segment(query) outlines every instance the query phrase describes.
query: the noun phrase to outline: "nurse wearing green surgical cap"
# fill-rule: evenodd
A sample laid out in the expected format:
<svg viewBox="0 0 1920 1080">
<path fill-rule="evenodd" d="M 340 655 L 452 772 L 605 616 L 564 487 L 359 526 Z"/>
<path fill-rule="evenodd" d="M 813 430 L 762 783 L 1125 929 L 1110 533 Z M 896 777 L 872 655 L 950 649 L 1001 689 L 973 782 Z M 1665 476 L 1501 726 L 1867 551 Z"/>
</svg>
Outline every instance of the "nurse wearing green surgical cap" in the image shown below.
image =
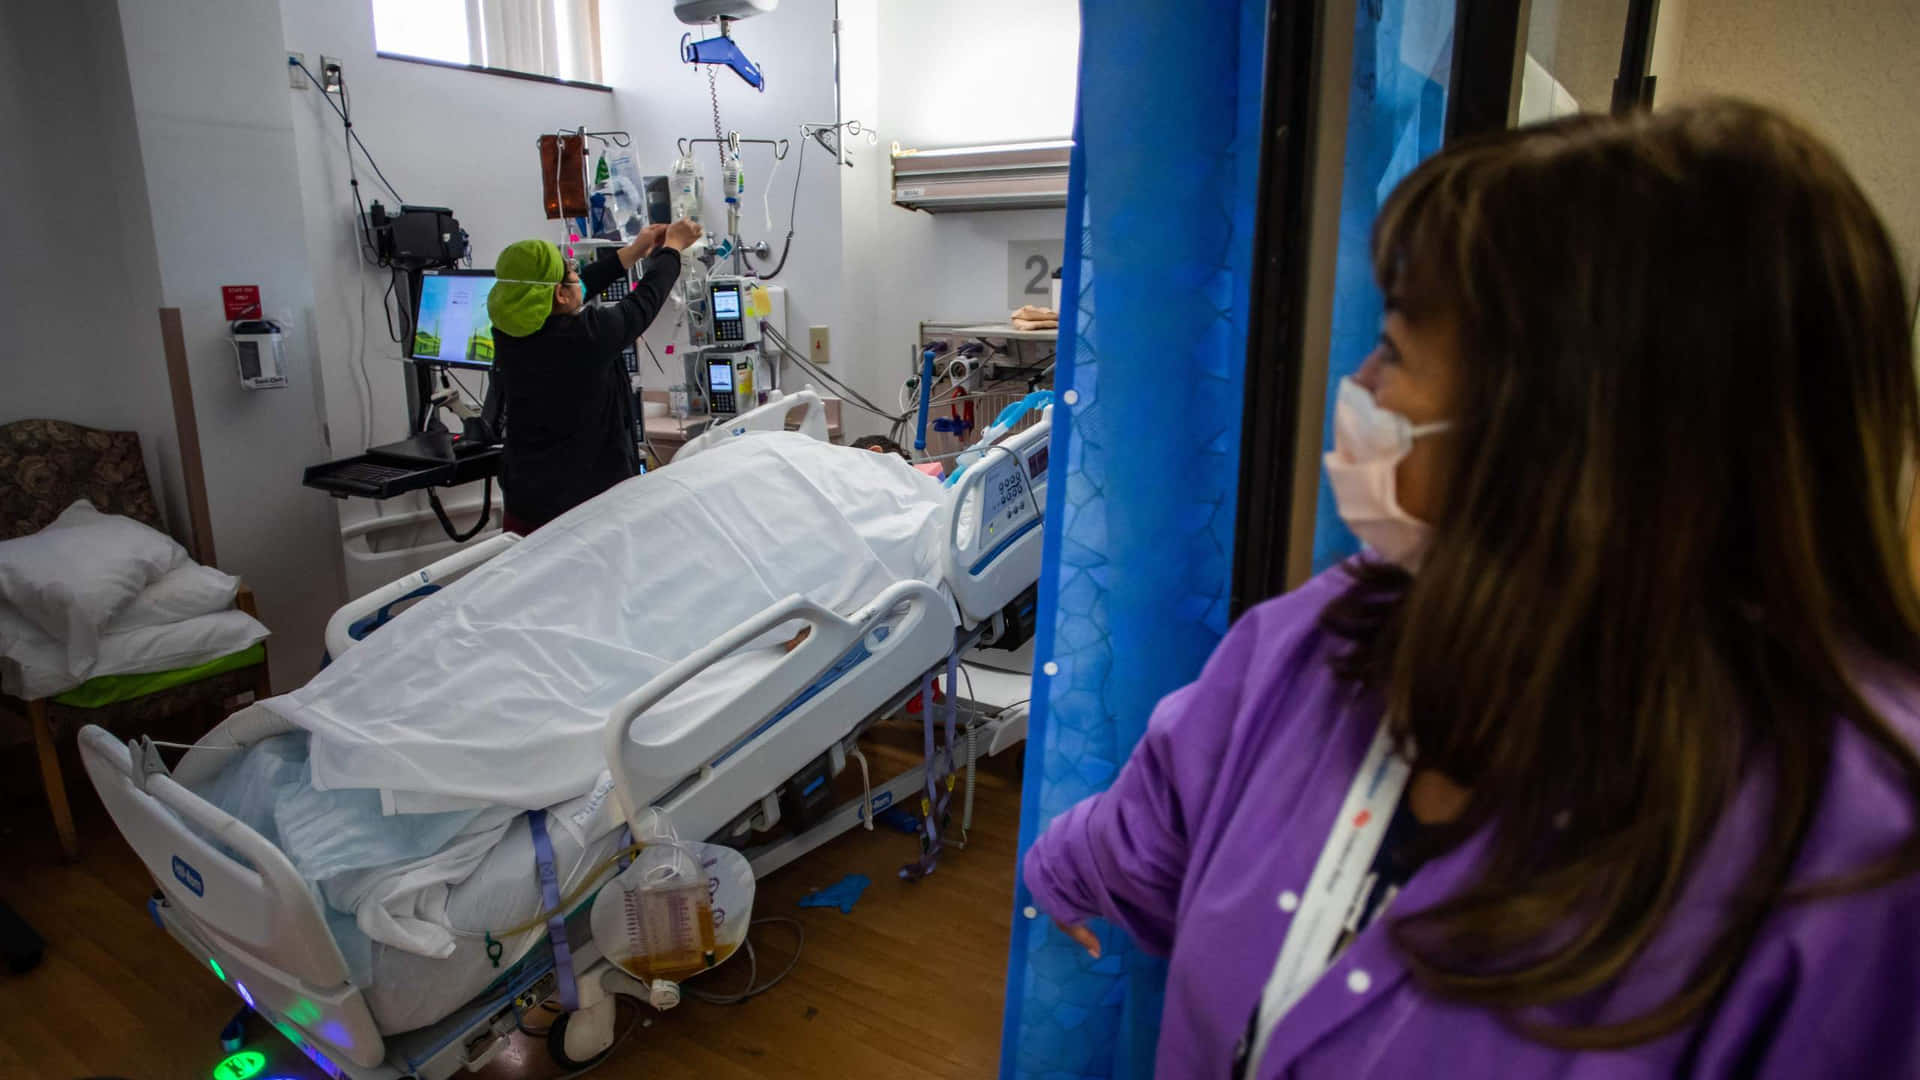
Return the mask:
<svg viewBox="0 0 1920 1080">
<path fill-rule="evenodd" d="M 622 355 L 655 319 L 680 273 L 681 251 L 701 236 L 700 226 L 684 220 L 669 226 L 648 226 L 635 241 L 577 274 L 552 242 L 528 239 L 509 245 L 498 257 L 487 309 L 495 332 L 494 380 L 504 406 L 505 456 L 503 478 L 506 530 L 524 535 L 638 472 L 633 397 Z M 607 305 L 588 302 L 637 264 L 644 264 L 640 281 L 624 299 Z"/>
</svg>

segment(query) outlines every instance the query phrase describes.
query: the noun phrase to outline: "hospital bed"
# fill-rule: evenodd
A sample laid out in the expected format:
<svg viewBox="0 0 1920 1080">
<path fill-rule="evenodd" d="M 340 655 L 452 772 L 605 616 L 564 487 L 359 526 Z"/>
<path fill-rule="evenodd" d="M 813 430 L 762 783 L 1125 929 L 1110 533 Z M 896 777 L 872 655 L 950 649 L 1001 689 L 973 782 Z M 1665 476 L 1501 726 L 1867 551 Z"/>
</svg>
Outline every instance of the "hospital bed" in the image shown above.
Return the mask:
<svg viewBox="0 0 1920 1080">
<path fill-rule="evenodd" d="M 930 786 L 927 761 L 837 807 L 812 814 L 805 809 L 859 751 L 855 740 L 869 725 L 899 709 L 958 655 L 1004 636 L 1031 602 L 1039 571 L 1048 430 L 1046 422 L 1004 439 L 949 489 L 942 581 L 898 581 L 847 618 L 795 596 L 777 602 L 632 691 L 609 715 L 603 743 L 613 796 L 628 809 L 660 808 L 683 836 L 740 846 L 784 823 L 790 835 L 742 850 L 762 876 Z M 148 904 L 153 918 L 329 1075 L 363 1080 L 436 1079 L 482 1064 L 502 1047 L 525 1010 L 552 996 L 559 974 L 543 931 L 520 936 L 491 967 L 464 944 L 443 961 L 392 950 L 368 987 L 354 986 L 317 898 L 283 851 L 190 789 L 222 767 L 223 749 L 292 729 L 269 714 L 254 711 L 229 718 L 186 754 L 172 773 L 143 762 L 129 745 L 92 726 L 79 735 L 85 767 L 118 827 L 159 886 Z M 581 1007 L 553 1024 L 548 1050 L 565 1067 L 592 1064 L 612 1046 L 615 993 L 649 999 L 648 988 L 604 960 L 587 933 L 584 902 L 566 923 Z M 644 725 L 649 709 L 774 629 L 800 624 L 811 632 L 763 676 L 699 722 Z M 468 880 L 451 889 L 446 910 L 490 927 L 517 923 L 541 910 L 532 859 L 511 831 Z M 456 554 L 342 608 L 328 624 L 328 649 L 337 657 L 377 630 L 399 604 L 450 584 L 518 542 L 508 534 Z M 714 431 L 712 442 L 786 427 L 790 412 L 808 411 L 802 430 L 814 431 L 818 398 L 802 392 Z M 620 847 L 618 829 L 560 854 L 578 873 Z M 504 895 L 529 896 L 513 917 L 478 915 Z M 396 1020 L 400 1001 L 414 1014 Z"/>
</svg>

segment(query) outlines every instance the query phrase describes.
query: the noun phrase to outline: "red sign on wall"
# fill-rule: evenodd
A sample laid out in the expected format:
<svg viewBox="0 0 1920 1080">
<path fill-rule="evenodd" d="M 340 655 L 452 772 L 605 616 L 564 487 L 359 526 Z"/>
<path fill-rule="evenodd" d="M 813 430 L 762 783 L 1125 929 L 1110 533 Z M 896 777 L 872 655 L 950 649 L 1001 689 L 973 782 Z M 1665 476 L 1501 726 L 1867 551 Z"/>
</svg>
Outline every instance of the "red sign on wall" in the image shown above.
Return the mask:
<svg viewBox="0 0 1920 1080">
<path fill-rule="evenodd" d="M 260 290 L 258 285 L 231 285 L 221 286 L 226 320 L 231 321 L 241 319 L 256 319 L 262 317 Z"/>
</svg>

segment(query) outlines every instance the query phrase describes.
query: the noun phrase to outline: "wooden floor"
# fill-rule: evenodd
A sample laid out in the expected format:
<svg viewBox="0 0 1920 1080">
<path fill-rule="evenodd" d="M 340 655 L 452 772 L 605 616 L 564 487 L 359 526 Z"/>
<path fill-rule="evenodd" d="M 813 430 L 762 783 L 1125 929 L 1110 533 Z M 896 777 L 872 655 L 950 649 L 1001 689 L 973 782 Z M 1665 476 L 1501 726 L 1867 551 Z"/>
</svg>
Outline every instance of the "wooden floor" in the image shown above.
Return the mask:
<svg viewBox="0 0 1920 1080">
<path fill-rule="evenodd" d="M 633 1032 L 592 1076 L 714 1080 L 741 1078 L 989 1077 L 996 1073 L 1017 837 L 1020 749 L 1015 748 L 980 769 L 974 828 L 966 851 L 949 850 L 936 874 L 917 885 L 901 882 L 895 871 L 918 854 L 914 837 L 885 829 L 851 832 L 760 883 L 754 914 L 797 916 L 807 933 L 799 963 L 781 986 L 741 1006 L 721 1007 L 690 1002 L 664 1015 L 622 1003 L 621 1024 Z M 48 940 L 46 962 L 23 977 L 0 972 L 0 1080 L 113 1076 L 137 1080 L 205 1080 L 224 1055 L 215 1036 L 240 1006 L 233 993 L 149 920 L 144 907 L 152 882 L 101 809 L 75 760 L 67 773 L 80 816 L 84 857 L 75 865 L 60 864 L 45 808 L 11 782 L 0 800 L 0 840 L 13 866 L 0 877 L 0 895 Z M 479 1078 L 544 1077 L 558 1074 L 535 1039 L 520 1037 Z M 258 1024 L 247 1045 L 270 1056 L 266 1077 L 320 1077 L 320 1073 L 270 1029 Z M 799 897 L 856 872 L 874 881 L 852 913 L 795 906 Z M 867 739 L 879 776 L 898 772 L 919 730 L 886 726 Z M 785 927 L 754 931 L 762 973 L 778 969 L 791 954 Z M 715 993 L 732 991 L 746 975 L 738 959 L 706 977 Z"/>
</svg>

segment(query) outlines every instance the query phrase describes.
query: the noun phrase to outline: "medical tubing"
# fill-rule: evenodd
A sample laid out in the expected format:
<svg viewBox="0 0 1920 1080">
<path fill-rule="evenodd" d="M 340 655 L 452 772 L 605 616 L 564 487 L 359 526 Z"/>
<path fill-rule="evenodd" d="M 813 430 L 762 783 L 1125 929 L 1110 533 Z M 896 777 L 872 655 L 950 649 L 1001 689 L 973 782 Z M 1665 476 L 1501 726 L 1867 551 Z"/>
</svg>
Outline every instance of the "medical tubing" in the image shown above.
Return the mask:
<svg viewBox="0 0 1920 1080">
<path fill-rule="evenodd" d="M 915 442 L 913 448 L 917 451 L 924 451 L 927 445 L 926 438 L 929 419 L 932 383 L 934 378 L 935 352 L 929 348 L 923 352 L 920 392 Z"/>
<path fill-rule="evenodd" d="M 774 342 L 781 354 L 797 363 L 830 387 L 837 390 L 856 407 L 897 424 L 907 419 L 909 414 L 896 415 L 886 412 L 865 396 L 816 366 L 791 346 L 782 335 L 763 324 L 765 335 Z"/>
<path fill-rule="evenodd" d="M 978 748 L 977 744 L 979 728 L 976 722 L 966 728 L 966 744 L 965 789 L 961 827 L 962 845 L 963 847 L 973 821 Z"/>
<path fill-rule="evenodd" d="M 725 1006 L 741 1004 L 772 989 L 787 977 L 796 967 L 804 945 L 804 925 L 797 919 L 786 916 L 770 916 L 751 921 L 749 931 L 754 927 L 771 924 L 791 925 L 796 938 L 793 956 L 781 971 L 764 983 L 754 985 L 757 974 L 757 957 L 750 940 L 743 939 L 742 948 L 748 955 L 749 973 L 746 989 L 734 995 L 708 994 L 689 984 L 682 984 L 687 995 L 708 1004 Z"/>
<path fill-rule="evenodd" d="M 862 772 L 863 790 L 863 823 L 866 830 L 870 832 L 874 830 L 872 796 L 869 767 L 866 758 L 857 746 L 850 749 L 849 756 L 858 761 Z"/>
<path fill-rule="evenodd" d="M 482 931 L 497 939 L 507 939 L 545 926 L 553 916 L 566 914 L 598 886 L 600 876 L 623 859 L 637 855 L 652 844 L 646 842 L 637 842 L 616 852 L 595 866 L 577 886 L 563 897 L 555 908 L 543 911 L 528 920 L 505 929 Z"/>
</svg>

